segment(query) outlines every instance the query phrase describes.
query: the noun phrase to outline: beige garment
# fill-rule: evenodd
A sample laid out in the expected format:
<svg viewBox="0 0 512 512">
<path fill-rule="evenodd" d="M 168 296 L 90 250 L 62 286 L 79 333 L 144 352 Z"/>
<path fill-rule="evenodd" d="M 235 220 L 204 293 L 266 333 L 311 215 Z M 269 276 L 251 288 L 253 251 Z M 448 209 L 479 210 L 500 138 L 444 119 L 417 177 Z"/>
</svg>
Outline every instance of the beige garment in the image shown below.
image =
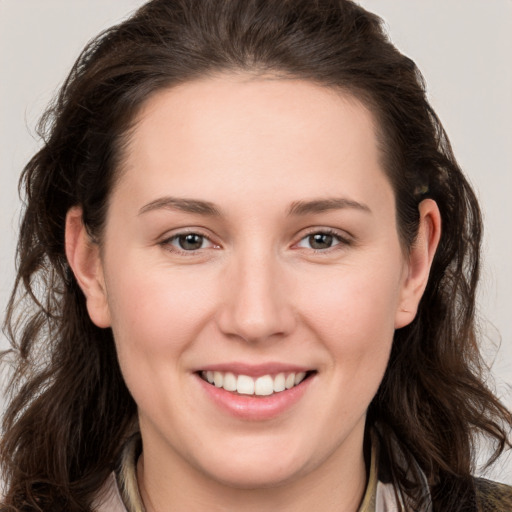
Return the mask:
<svg viewBox="0 0 512 512">
<path fill-rule="evenodd" d="M 98 495 L 93 505 L 93 510 L 96 512 L 127 512 L 127 510 L 120 495 L 119 489 L 115 473 L 112 473 L 107 480 Z"/>
</svg>

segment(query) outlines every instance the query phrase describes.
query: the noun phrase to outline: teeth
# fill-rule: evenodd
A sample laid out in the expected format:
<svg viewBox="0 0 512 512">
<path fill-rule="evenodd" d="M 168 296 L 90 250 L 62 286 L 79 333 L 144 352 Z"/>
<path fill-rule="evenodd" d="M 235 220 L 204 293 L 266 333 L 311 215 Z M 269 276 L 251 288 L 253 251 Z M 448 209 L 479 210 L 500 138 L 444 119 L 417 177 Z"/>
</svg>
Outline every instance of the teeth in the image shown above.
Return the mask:
<svg viewBox="0 0 512 512">
<path fill-rule="evenodd" d="M 294 384 L 295 385 L 297 385 L 305 378 L 306 374 L 305 372 L 300 372 L 296 374 L 295 373 Z"/>
<path fill-rule="evenodd" d="M 229 372 L 224 375 L 223 388 L 228 391 L 236 391 L 237 389 L 237 380 L 236 376 L 232 373 Z"/>
<path fill-rule="evenodd" d="M 214 378 L 214 385 L 217 387 L 222 387 L 223 385 L 223 374 L 215 370 L 213 380 Z"/>
<path fill-rule="evenodd" d="M 238 393 L 250 395 L 254 394 L 255 388 L 255 382 L 251 377 L 243 375 L 239 375 L 237 381 L 237 389 Z"/>
<path fill-rule="evenodd" d="M 285 384 L 285 376 L 283 373 L 279 373 L 274 379 L 274 387 L 273 385 L 274 392 L 280 392 L 285 390 L 286 389 Z"/>
<path fill-rule="evenodd" d="M 255 379 L 249 376 L 243 375 L 236 375 L 230 372 L 208 371 L 202 372 L 202 376 L 206 381 L 215 386 L 233 392 L 246 395 L 268 396 L 294 387 L 302 382 L 306 376 L 306 372 L 290 373 L 288 374 L 280 373 L 274 376 L 268 375 L 261 376 Z"/>
<path fill-rule="evenodd" d="M 273 389 L 273 380 L 270 375 L 266 375 L 258 378 L 255 382 L 255 394 L 261 396 L 265 396 L 273 394 L 274 390 Z"/>
</svg>

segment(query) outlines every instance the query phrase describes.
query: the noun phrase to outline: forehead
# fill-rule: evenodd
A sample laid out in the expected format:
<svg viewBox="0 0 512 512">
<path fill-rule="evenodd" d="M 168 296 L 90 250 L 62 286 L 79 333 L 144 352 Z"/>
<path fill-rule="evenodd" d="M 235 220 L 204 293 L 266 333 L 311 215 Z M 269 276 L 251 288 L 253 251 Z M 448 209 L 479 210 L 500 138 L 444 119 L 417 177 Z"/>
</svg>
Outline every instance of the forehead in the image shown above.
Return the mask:
<svg viewBox="0 0 512 512">
<path fill-rule="evenodd" d="M 193 197 L 197 196 L 199 186 L 202 195 L 214 200 L 228 187 L 232 194 L 247 194 L 250 188 L 265 195 L 264 186 L 279 187 L 292 201 L 309 189 L 318 195 L 329 195 L 340 179 L 365 181 L 368 188 L 380 186 L 383 178 L 373 116 L 366 107 L 353 96 L 302 80 L 238 75 L 221 75 L 190 82 L 158 92 L 148 100 L 139 113 L 125 152 L 120 187 L 127 186 L 141 195 L 162 187 Z"/>
</svg>

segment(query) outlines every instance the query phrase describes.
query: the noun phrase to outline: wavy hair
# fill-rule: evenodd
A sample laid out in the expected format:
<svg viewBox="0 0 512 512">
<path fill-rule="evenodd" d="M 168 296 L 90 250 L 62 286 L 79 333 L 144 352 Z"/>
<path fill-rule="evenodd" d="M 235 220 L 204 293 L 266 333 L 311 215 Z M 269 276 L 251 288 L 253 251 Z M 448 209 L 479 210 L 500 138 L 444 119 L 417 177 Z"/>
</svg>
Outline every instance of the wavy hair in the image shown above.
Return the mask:
<svg viewBox="0 0 512 512">
<path fill-rule="evenodd" d="M 476 435 L 484 434 L 494 442 L 493 462 L 510 443 L 508 436 L 512 416 L 486 386 L 486 368 L 480 356 L 475 327 L 475 296 L 479 270 L 481 218 L 477 200 L 455 159 L 443 127 L 426 98 L 424 81 L 414 62 L 399 52 L 389 41 L 380 18 L 348 0 L 153 0 L 144 5 L 131 18 L 99 35 L 82 52 L 59 93 L 38 126 L 44 145 L 25 167 L 20 183 L 26 203 L 20 232 L 17 255 L 17 275 L 4 326 L 13 348 L 3 355 L 4 364 L 12 364 L 11 399 L 3 420 L 0 460 L 5 481 L 4 508 L 14 511 L 90 511 L 93 498 L 113 468 L 124 440 L 136 423 L 136 405 L 123 382 L 110 329 L 96 328 L 87 315 L 84 298 L 66 260 L 64 245 L 65 215 L 72 206 L 81 205 L 84 223 L 91 236 L 100 241 L 109 199 L 139 109 L 154 92 L 201 77 L 228 71 L 300 78 L 353 95 L 368 107 L 377 121 L 382 164 L 395 192 L 398 231 L 405 249 L 413 244 L 418 230 L 418 204 L 427 197 L 438 202 L 444 230 L 424 295 L 414 322 L 396 331 L 388 369 L 368 412 L 367 427 L 377 426 L 383 437 L 397 489 L 417 503 L 421 493 L 404 469 L 403 456 L 410 467 L 413 458 L 427 477 L 437 509 L 458 511 L 461 496 L 470 491 Z"/>
</svg>

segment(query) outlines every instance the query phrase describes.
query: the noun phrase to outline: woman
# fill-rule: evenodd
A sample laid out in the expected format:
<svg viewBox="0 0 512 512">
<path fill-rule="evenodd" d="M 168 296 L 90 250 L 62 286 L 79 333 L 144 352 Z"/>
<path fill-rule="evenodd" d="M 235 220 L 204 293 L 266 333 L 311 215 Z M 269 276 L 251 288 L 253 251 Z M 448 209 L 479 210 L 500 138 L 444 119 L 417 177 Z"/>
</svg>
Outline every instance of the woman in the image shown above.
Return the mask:
<svg viewBox="0 0 512 512">
<path fill-rule="evenodd" d="M 5 415 L 2 448 L 6 510 L 239 510 L 376 510 L 507 510 L 511 505 L 511 489 L 471 477 L 473 440 L 482 433 L 495 443 L 494 459 L 510 444 L 511 414 L 484 385 L 475 332 L 474 303 L 478 275 L 481 223 L 477 200 L 454 159 L 445 133 L 425 97 L 421 76 L 414 64 L 387 41 L 378 18 L 347 0 L 279 0 L 224 1 L 152 0 L 127 21 L 101 35 L 81 54 L 46 121 L 46 143 L 23 172 L 27 203 L 19 241 L 19 274 L 7 320 L 15 350 L 15 384 L 21 384 Z M 29 300 L 38 306 L 30 315 L 18 316 Z"/>
</svg>

